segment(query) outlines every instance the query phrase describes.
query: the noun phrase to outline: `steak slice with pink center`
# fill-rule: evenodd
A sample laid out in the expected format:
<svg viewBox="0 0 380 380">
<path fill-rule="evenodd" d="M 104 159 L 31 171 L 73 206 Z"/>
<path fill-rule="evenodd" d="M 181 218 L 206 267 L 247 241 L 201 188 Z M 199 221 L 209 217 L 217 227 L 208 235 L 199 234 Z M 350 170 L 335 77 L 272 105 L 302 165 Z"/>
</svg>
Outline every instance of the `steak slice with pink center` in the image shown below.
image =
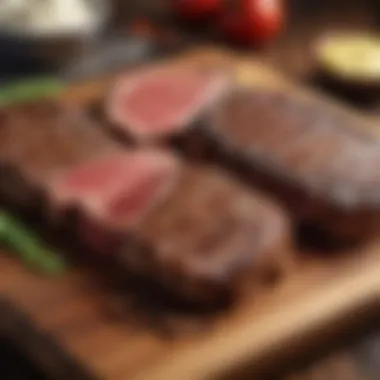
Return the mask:
<svg viewBox="0 0 380 380">
<path fill-rule="evenodd" d="M 54 184 L 54 192 L 55 202 L 58 206 L 58 215 L 66 208 L 73 206 L 80 209 L 81 219 L 85 221 L 80 227 L 80 234 L 86 243 L 96 250 L 101 250 L 108 230 L 113 229 L 131 227 L 161 197 L 165 195 L 167 190 L 173 182 L 177 169 L 177 161 L 172 155 L 158 150 L 141 150 L 102 158 L 87 163 L 62 175 Z"/>
<path fill-rule="evenodd" d="M 202 70 L 195 67 L 175 67 L 171 66 L 149 69 L 141 73 L 121 79 L 117 82 L 108 100 L 107 109 L 108 117 L 115 123 L 122 132 L 139 140 L 148 140 L 154 138 L 176 134 L 182 130 L 198 117 L 202 111 L 224 94 L 229 87 L 229 81 L 226 74 L 220 71 Z"/>
<path fill-rule="evenodd" d="M 133 163 L 130 159 L 129 154 L 115 154 L 115 155 L 103 157 L 99 159 L 88 162 L 86 162 L 73 170 L 70 170 L 58 179 L 55 185 L 56 193 L 62 201 L 66 201 L 78 199 L 83 196 L 92 197 L 106 193 L 114 188 L 122 180 L 121 175 L 128 176 L 133 174 Z"/>
<path fill-rule="evenodd" d="M 144 173 L 134 181 L 132 188 L 130 183 L 125 183 L 125 187 L 121 189 L 120 193 L 110 199 L 106 206 L 105 211 L 111 220 L 116 224 L 129 225 L 136 218 L 144 212 L 158 198 L 167 193 L 167 190 L 173 182 L 174 176 L 174 168 L 164 167 L 157 167 L 151 172 Z"/>
</svg>

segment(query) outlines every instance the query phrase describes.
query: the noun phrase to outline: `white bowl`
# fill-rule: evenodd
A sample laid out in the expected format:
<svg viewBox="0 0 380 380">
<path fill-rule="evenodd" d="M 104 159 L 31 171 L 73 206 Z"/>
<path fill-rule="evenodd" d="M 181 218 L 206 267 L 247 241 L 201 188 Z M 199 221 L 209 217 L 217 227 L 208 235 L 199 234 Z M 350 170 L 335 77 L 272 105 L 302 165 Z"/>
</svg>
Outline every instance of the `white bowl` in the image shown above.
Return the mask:
<svg viewBox="0 0 380 380">
<path fill-rule="evenodd" d="M 85 1 L 93 3 L 94 14 L 94 18 L 91 22 L 79 29 L 71 30 L 65 29 L 64 31 L 56 30 L 50 32 L 46 32 L 36 29 L 14 27 L 0 28 L 0 47 L 6 46 L 5 53 L 3 49 L 2 56 L 10 55 L 17 50 L 17 59 L 22 59 L 23 55 L 28 58 L 32 56 L 38 59 L 45 61 L 54 66 L 60 66 L 64 64 L 83 49 L 83 47 L 98 36 L 103 30 L 111 14 L 111 8 L 109 0 L 87 0 Z"/>
</svg>

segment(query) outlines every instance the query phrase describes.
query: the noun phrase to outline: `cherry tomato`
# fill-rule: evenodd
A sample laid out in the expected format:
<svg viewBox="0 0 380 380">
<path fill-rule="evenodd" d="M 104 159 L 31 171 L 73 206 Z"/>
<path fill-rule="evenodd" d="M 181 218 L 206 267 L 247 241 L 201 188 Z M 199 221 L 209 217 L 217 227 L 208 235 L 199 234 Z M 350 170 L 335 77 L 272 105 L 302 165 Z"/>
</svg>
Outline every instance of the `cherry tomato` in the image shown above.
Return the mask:
<svg viewBox="0 0 380 380">
<path fill-rule="evenodd" d="M 279 34 L 284 22 L 284 17 L 283 0 L 241 0 L 242 23 L 243 22 L 247 23 L 247 27 L 250 31 L 250 36 L 253 42 L 260 43 L 264 43 L 271 40 Z"/>
<path fill-rule="evenodd" d="M 246 44 L 262 45 L 271 41 L 280 31 L 284 22 L 284 14 L 282 4 L 282 0 L 240 0 L 236 8 L 228 10 L 221 18 L 220 23 L 220 27 L 226 36 L 236 42 Z"/>
<path fill-rule="evenodd" d="M 205 18 L 216 15 L 221 11 L 222 5 L 222 0 L 174 0 L 178 11 L 182 16 L 192 19 Z"/>
</svg>

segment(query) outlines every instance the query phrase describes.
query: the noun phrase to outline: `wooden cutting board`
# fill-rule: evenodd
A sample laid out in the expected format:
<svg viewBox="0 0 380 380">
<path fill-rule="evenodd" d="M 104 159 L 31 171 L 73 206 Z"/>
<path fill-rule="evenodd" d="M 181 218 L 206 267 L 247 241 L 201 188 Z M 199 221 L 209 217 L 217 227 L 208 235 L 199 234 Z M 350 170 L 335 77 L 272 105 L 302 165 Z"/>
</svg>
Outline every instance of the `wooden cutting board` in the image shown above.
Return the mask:
<svg viewBox="0 0 380 380">
<path fill-rule="evenodd" d="M 298 255 L 296 266 L 278 285 L 248 296 L 239 303 L 236 308 L 212 319 L 203 330 L 172 337 L 138 324 L 131 314 L 117 320 L 106 313 L 112 295 L 98 283 L 95 275 L 89 270 L 77 268 L 60 278 L 52 279 L 44 278 L 29 272 L 6 254 L 0 256 L 0 294 L 7 297 L 26 312 L 34 326 L 48 334 L 91 375 L 99 379 L 122 380 L 126 379 L 147 380 L 168 380 L 235 379 L 239 376 L 259 376 L 302 353 L 312 350 L 338 337 L 353 326 L 375 316 L 380 308 L 380 245 L 375 241 L 355 252 L 340 256 Z M 211 50 L 205 48 L 178 58 L 185 64 L 226 66 L 233 69 L 237 81 L 243 86 L 272 86 L 277 89 L 284 86 L 291 91 L 297 91 L 306 96 L 317 96 L 299 87 L 266 65 L 247 57 L 237 57 L 226 51 Z M 17 333 L 19 343 L 27 345 L 36 360 L 58 379 L 66 379 L 63 369 L 69 363 L 65 360 L 53 359 L 42 342 L 29 334 Z M 107 77 L 92 83 L 85 83 L 72 88 L 63 94 L 63 100 L 83 107 L 104 96 L 112 78 Z M 348 110 L 354 119 L 361 117 Z"/>
</svg>

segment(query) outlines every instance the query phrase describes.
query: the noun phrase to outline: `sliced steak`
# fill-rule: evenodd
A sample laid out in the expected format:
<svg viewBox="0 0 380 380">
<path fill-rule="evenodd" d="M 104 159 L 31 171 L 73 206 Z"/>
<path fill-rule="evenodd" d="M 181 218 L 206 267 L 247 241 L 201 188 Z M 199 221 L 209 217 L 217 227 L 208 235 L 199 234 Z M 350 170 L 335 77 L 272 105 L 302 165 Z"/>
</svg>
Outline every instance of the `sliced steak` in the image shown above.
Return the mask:
<svg viewBox="0 0 380 380">
<path fill-rule="evenodd" d="M 5 201 L 27 209 L 41 206 L 36 200 L 46 188 L 50 178 L 61 171 L 99 156 L 122 151 L 120 147 L 106 136 L 97 125 L 75 109 L 69 109 L 55 102 L 45 101 L 11 108 L 0 109 L 0 174 L 2 179 L 0 183 L 0 196 Z"/>
<path fill-rule="evenodd" d="M 119 214 L 123 215 L 134 210 L 138 212 L 145 207 L 143 203 L 154 199 L 152 191 L 160 186 L 162 182 L 166 182 L 169 175 L 174 174 L 177 163 L 170 154 L 164 152 L 152 150 L 143 150 L 135 151 L 131 150 L 99 157 L 81 164 L 64 172 L 60 172 L 51 183 L 53 203 L 63 208 L 77 205 L 91 209 L 102 217 L 104 213 L 109 212 L 115 221 Z"/>
<path fill-rule="evenodd" d="M 196 67 L 167 65 L 156 68 L 150 68 L 134 75 L 130 75 L 119 79 L 110 93 L 106 106 L 106 113 L 109 120 L 114 123 L 118 131 L 141 142 L 169 136 L 176 135 L 189 125 L 210 105 L 224 94 L 229 87 L 229 81 L 225 72 L 201 69 Z"/>
<path fill-rule="evenodd" d="M 199 155 L 203 157 L 213 152 L 214 159 L 233 170 L 244 178 L 277 196 L 300 220 L 317 225 L 340 236 L 356 240 L 375 233 L 379 229 L 380 213 L 380 175 L 377 170 L 380 159 L 380 143 L 368 133 L 359 130 L 350 116 L 317 100 L 306 98 L 302 99 L 290 93 L 267 90 L 240 90 L 223 98 L 208 114 L 205 118 L 180 139 L 182 146 L 190 156 Z"/>
<path fill-rule="evenodd" d="M 131 224 L 130 208 L 116 210 L 107 207 L 105 212 L 91 214 L 84 222 L 83 226 L 86 236 L 97 236 L 96 241 L 92 241 L 93 247 L 108 250 L 112 247 L 117 247 L 116 259 L 124 269 L 143 278 L 156 281 L 170 292 L 192 301 L 214 301 L 218 299 L 231 299 L 244 289 L 264 282 L 269 278 L 285 270 L 290 261 L 289 227 L 286 218 L 279 208 L 258 194 L 251 192 L 243 185 L 212 168 L 193 166 L 183 166 L 171 179 L 170 184 L 161 182 L 164 192 L 160 191 L 161 200 Z M 146 191 L 146 183 L 142 182 L 135 189 L 135 193 L 128 197 L 138 197 Z M 131 204 L 130 198 L 126 204 Z"/>
<path fill-rule="evenodd" d="M 52 183 L 51 197 L 54 220 L 56 222 L 58 217 L 63 215 L 63 210 L 69 208 L 79 210 L 78 221 L 78 234 L 81 241 L 94 251 L 101 253 L 117 254 L 115 243 L 131 233 L 142 217 L 154 207 L 161 200 L 165 198 L 172 187 L 179 170 L 179 162 L 172 154 L 158 150 L 141 150 L 103 157 L 83 164 L 59 174 Z M 118 226 L 122 227 L 122 231 L 119 235 Z"/>
<path fill-rule="evenodd" d="M 20 207 L 21 211 L 41 209 L 37 194 L 42 197 L 50 212 L 49 222 L 65 227 L 67 209 L 76 209 L 75 218 L 70 218 L 70 227 L 90 251 L 108 253 L 111 261 L 115 260 L 122 276 L 129 274 L 162 286 L 177 296 L 194 301 L 209 301 L 233 295 L 246 284 L 259 282 L 263 278 L 281 269 L 288 256 L 289 234 L 287 220 L 280 209 L 262 196 L 249 191 L 246 187 L 214 169 L 187 166 L 170 153 L 152 149 L 130 150 L 122 148 L 106 136 L 90 121 L 78 112 L 53 103 L 42 103 L 1 111 L 0 144 L 0 196 Z"/>
</svg>

